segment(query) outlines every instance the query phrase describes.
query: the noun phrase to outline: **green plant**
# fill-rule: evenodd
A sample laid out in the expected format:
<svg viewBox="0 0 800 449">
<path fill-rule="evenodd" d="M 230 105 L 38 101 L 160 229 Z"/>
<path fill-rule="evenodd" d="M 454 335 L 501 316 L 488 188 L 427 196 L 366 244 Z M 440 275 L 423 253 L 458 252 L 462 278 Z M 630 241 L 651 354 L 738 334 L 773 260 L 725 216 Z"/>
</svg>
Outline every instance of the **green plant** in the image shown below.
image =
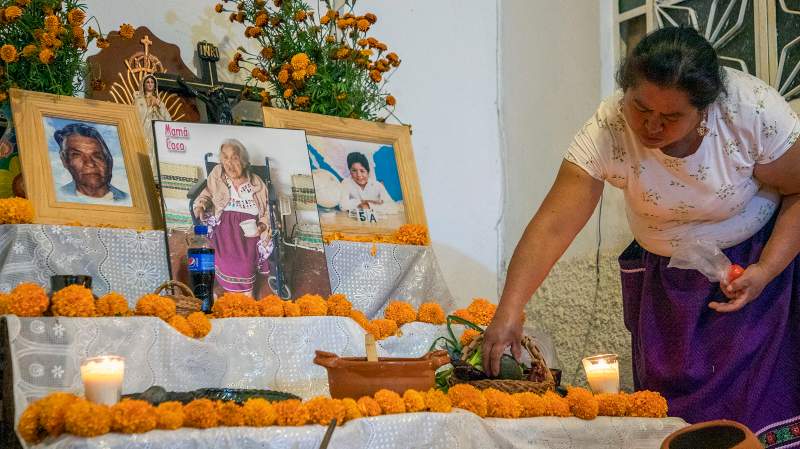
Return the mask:
<svg viewBox="0 0 800 449">
<path fill-rule="evenodd" d="M 246 82 L 251 88 L 266 87 L 261 94 L 263 104 L 328 115 L 369 120 L 386 120 L 380 113 L 391 115 L 397 100 L 385 91 L 386 82 L 401 61 L 396 53 L 388 52 L 388 45 L 367 35 L 378 19 L 374 14 L 355 15 L 354 11 L 356 0 L 345 0 L 344 13 L 333 10 L 329 0 L 318 0 L 315 10 L 303 0 L 225 0 L 214 7 L 218 13 L 229 13 L 230 21 L 244 24 L 245 36 L 256 41 L 261 50 L 255 54 L 240 48 L 228 65 L 229 71 L 250 70 Z"/>
</svg>

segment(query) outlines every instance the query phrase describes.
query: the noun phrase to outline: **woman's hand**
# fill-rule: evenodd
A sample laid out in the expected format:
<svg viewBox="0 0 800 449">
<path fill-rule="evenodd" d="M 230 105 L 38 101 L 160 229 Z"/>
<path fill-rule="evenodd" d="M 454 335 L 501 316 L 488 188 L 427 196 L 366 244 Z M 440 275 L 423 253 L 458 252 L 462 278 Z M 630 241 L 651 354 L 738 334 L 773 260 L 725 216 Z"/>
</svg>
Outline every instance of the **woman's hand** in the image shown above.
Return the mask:
<svg viewBox="0 0 800 449">
<path fill-rule="evenodd" d="M 730 282 L 726 279 L 720 283 L 721 291 L 731 300 L 727 303 L 715 302 L 709 303 L 709 307 L 719 312 L 735 312 L 754 300 L 759 296 L 765 287 L 775 276 L 758 263 L 754 263 L 746 268 L 741 276 Z"/>
<path fill-rule="evenodd" d="M 257 226 L 259 235 L 260 234 L 264 234 L 263 233 L 268 230 L 268 226 L 265 223 L 259 222 Z"/>
<path fill-rule="evenodd" d="M 195 216 L 202 219 L 203 215 L 204 217 L 205 211 L 206 209 L 204 204 L 200 203 L 201 204 L 195 204 L 193 209 L 194 211 Z"/>
<path fill-rule="evenodd" d="M 500 369 L 500 360 L 502 355 L 510 345 L 512 354 L 518 361 L 521 356 L 522 322 L 519 315 L 512 312 L 507 312 L 499 307 L 490 325 L 484 332 L 483 337 L 482 366 L 487 375 L 492 376 L 498 376 Z"/>
<path fill-rule="evenodd" d="M 370 202 L 368 201 L 362 201 L 358 206 L 359 209 L 370 209 Z"/>
</svg>

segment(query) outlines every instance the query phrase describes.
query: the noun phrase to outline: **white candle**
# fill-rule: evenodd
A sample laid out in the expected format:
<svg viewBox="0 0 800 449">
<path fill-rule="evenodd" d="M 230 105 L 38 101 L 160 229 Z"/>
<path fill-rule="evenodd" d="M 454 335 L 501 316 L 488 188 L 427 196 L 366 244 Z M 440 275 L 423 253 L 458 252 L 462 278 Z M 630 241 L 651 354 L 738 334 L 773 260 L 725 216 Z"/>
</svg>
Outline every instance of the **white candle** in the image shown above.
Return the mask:
<svg viewBox="0 0 800 449">
<path fill-rule="evenodd" d="M 125 362 L 123 357 L 116 356 L 102 356 L 85 359 L 81 364 L 81 376 L 84 387 L 84 393 L 87 400 L 100 404 L 111 405 L 118 403 L 120 397 L 123 383 Z"/>
<path fill-rule="evenodd" d="M 583 358 L 583 365 L 590 388 L 595 394 L 602 393 L 619 393 L 619 375 L 618 356 L 615 354 L 604 354 Z"/>
</svg>

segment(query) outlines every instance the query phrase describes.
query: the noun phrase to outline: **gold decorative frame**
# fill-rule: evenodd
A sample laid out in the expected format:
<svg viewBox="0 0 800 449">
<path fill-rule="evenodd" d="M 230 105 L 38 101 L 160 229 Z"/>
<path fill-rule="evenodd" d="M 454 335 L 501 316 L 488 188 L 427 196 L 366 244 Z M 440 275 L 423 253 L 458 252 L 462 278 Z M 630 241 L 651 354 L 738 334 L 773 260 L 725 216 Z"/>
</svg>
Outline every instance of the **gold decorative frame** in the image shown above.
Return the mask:
<svg viewBox="0 0 800 449">
<path fill-rule="evenodd" d="M 308 136 L 326 137 L 393 145 L 403 198 L 405 213 L 405 223 L 410 224 L 427 225 L 423 201 L 411 140 L 410 127 L 404 126 L 336 117 L 267 107 L 263 107 L 264 123 L 265 127 L 305 130 Z M 358 235 L 391 235 L 397 230 L 378 226 L 374 226 L 355 224 L 349 225 L 326 226 L 323 222 L 323 232 L 339 232 Z"/>
<path fill-rule="evenodd" d="M 160 206 L 152 176 L 142 129 L 134 106 L 20 90 L 11 88 L 10 97 L 26 192 L 34 208 L 34 222 L 45 224 L 79 224 L 89 226 L 115 226 L 137 229 L 163 229 Z M 43 122 L 45 116 L 85 121 L 116 126 L 119 132 L 119 137 L 131 198 L 132 206 L 117 206 L 59 202 L 56 197 Z"/>
</svg>

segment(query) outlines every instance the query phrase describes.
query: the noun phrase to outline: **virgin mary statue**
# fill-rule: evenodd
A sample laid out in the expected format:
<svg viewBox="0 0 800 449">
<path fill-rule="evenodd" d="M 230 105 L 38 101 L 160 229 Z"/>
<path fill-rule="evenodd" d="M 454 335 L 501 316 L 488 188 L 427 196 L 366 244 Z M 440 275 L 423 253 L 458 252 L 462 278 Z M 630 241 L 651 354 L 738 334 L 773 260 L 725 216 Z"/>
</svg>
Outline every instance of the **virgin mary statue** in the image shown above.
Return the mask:
<svg viewBox="0 0 800 449">
<path fill-rule="evenodd" d="M 154 139 L 153 135 L 152 122 L 156 120 L 170 121 L 171 117 L 165 105 L 160 99 L 158 95 L 158 86 L 156 78 L 152 75 L 147 75 L 142 79 L 140 90 L 134 93 L 134 103 L 137 109 L 144 133 L 145 140 L 149 153 L 151 167 L 154 178 L 158 179 L 157 173 Z"/>
</svg>

